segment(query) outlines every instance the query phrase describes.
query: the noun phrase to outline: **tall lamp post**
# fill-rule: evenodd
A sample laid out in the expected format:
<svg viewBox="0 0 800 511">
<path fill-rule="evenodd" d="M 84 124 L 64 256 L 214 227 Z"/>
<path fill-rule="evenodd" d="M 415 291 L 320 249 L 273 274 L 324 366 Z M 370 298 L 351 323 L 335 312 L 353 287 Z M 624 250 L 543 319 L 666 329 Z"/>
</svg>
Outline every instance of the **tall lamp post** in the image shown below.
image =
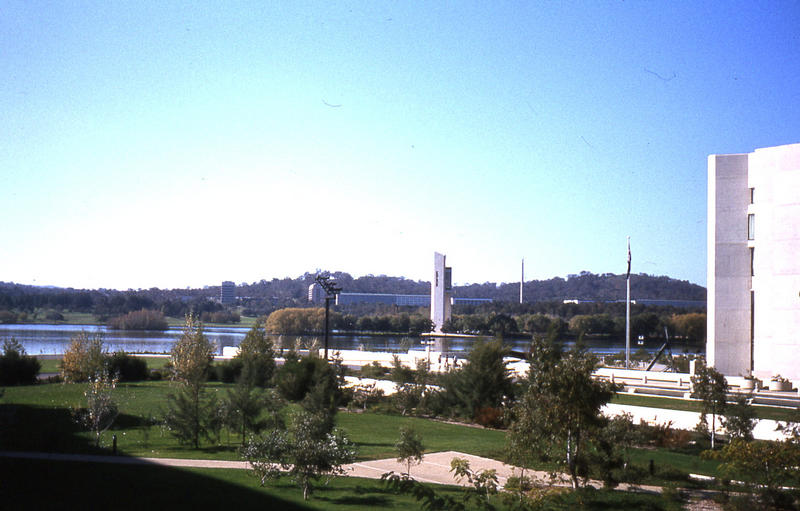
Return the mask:
<svg viewBox="0 0 800 511">
<path fill-rule="evenodd" d="M 329 313 L 330 303 L 342 289 L 336 285 L 336 282 L 331 280 L 329 275 L 325 274 L 320 274 L 316 276 L 315 281 L 326 291 L 325 301 L 324 352 L 324 357 L 326 361 L 328 360 L 329 318 Z"/>
</svg>

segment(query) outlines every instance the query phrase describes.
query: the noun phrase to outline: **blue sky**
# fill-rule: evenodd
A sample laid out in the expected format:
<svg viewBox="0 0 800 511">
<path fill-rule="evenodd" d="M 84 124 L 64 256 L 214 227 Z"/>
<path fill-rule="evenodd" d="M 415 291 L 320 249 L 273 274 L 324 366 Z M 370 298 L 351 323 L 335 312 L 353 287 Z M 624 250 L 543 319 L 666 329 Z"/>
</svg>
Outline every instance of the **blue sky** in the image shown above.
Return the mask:
<svg viewBox="0 0 800 511">
<path fill-rule="evenodd" d="M 800 142 L 800 3 L 788 2 L 80 2 L 3 1 L 0 8 L 0 281 L 92 288 L 184 287 L 297 276 L 319 268 L 359 275 L 382 274 L 430 280 L 434 250 L 446 253 L 457 283 L 518 281 L 520 259 L 525 257 L 526 279 L 544 279 L 583 271 L 624 273 L 627 235 L 631 237 L 634 272 L 664 275 L 706 285 L 706 171 L 708 154 L 751 152 L 754 148 Z"/>
</svg>

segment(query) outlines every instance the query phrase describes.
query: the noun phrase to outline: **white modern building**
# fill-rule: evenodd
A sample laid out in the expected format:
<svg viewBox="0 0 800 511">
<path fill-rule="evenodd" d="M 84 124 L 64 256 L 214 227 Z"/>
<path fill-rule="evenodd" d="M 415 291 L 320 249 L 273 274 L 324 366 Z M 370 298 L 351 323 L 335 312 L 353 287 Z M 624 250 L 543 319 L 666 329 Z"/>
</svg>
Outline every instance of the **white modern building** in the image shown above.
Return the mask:
<svg viewBox="0 0 800 511">
<path fill-rule="evenodd" d="M 708 159 L 708 308 L 707 356 L 709 364 L 727 375 L 753 375 L 760 378 L 769 378 L 777 374 L 795 380 L 800 380 L 800 143 L 760 149 L 744 154 L 710 155 Z"/>
<path fill-rule="evenodd" d="M 442 329 L 445 323 L 451 319 L 452 291 L 452 271 L 450 267 L 446 267 L 446 256 L 439 253 L 434 253 L 434 275 L 431 284 L 431 320 L 434 325 L 434 332 L 438 333 L 442 333 Z"/>
<path fill-rule="evenodd" d="M 324 302 L 326 295 L 326 293 L 322 286 L 315 282 L 310 284 L 308 288 L 308 300 L 310 303 L 319 304 Z"/>
</svg>

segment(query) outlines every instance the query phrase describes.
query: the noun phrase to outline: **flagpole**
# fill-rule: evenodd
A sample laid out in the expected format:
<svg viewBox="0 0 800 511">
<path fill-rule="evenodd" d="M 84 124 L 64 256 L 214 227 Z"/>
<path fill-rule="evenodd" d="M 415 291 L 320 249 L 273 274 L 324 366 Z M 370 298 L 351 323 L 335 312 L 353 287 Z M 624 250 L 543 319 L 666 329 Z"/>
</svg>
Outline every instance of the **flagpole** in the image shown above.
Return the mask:
<svg viewBox="0 0 800 511">
<path fill-rule="evenodd" d="M 626 287 L 627 291 L 626 296 L 626 347 L 625 354 L 626 352 L 625 365 L 626 369 L 630 369 L 630 277 L 631 263 L 630 240 L 629 235 L 627 238 L 627 264 Z"/>
</svg>

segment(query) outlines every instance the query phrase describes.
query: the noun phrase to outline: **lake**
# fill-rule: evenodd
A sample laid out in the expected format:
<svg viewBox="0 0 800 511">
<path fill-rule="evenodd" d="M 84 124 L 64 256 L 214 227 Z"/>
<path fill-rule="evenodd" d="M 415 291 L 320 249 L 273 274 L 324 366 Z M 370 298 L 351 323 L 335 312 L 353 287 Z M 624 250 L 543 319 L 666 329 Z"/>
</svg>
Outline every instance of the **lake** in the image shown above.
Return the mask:
<svg viewBox="0 0 800 511">
<path fill-rule="evenodd" d="M 134 331 L 112 330 L 105 326 L 89 325 L 75 325 L 16 324 L 12 325 L 0 325 L 0 341 L 13 338 L 22 343 L 28 354 L 35 355 L 62 354 L 67 348 L 72 336 L 84 331 L 90 334 L 101 334 L 109 352 L 122 351 L 133 353 L 168 353 L 181 335 L 183 327 L 172 327 L 165 331 Z M 396 352 L 425 349 L 426 343 L 432 342 L 432 350 L 462 354 L 468 351 L 477 339 L 457 337 L 427 339 L 418 337 L 365 335 L 331 335 L 328 349 Z M 249 328 L 233 326 L 229 327 L 204 327 L 204 333 L 217 347 L 217 352 L 221 354 L 224 346 L 237 346 L 244 338 Z M 308 347 L 316 341 L 322 346 L 323 336 L 270 335 L 276 348 Z M 624 339 L 591 339 L 589 343 L 591 351 L 599 355 L 614 354 L 624 350 Z M 528 339 L 513 339 L 505 342 L 512 349 L 526 351 L 529 343 Z M 631 352 L 643 348 L 649 352 L 656 352 L 660 346 L 660 342 L 652 342 L 640 347 L 632 340 Z M 672 351 L 677 354 L 680 350 L 675 346 Z"/>
</svg>

